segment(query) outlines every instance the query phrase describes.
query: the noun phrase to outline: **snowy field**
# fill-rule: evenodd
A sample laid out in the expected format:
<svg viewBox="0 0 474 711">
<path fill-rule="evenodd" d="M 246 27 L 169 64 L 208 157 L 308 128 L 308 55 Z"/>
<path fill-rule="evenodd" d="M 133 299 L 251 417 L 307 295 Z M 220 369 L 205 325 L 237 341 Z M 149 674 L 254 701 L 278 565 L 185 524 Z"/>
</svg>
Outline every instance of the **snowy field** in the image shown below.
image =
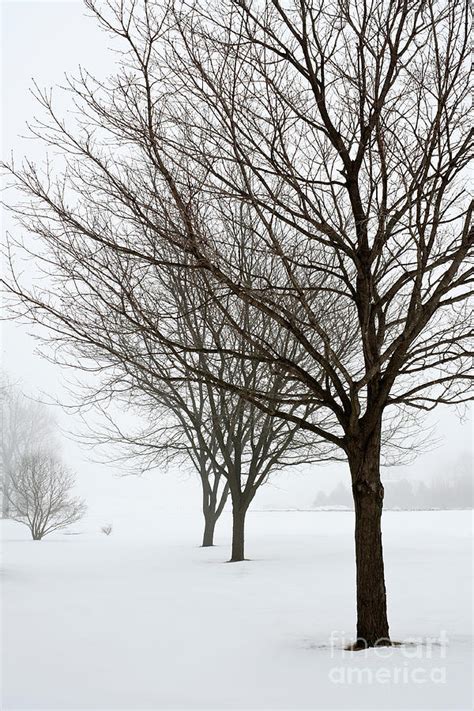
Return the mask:
<svg viewBox="0 0 474 711">
<path fill-rule="evenodd" d="M 92 515 L 76 528 L 77 535 L 56 534 L 41 542 L 28 541 L 26 530 L 11 522 L 2 522 L 3 709 L 420 709 L 472 709 L 471 665 L 472 659 L 472 512 L 387 512 L 383 518 L 391 632 L 393 640 L 424 639 L 424 644 L 366 652 L 344 652 L 342 646 L 352 640 L 355 615 L 351 512 L 249 512 L 246 563 L 228 564 L 230 515 L 225 514 L 218 528 L 216 548 L 199 549 L 200 517 L 183 511 L 173 516 L 162 511 L 151 517 L 147 511 L 133 522 L 115 514 L 112 534 L 107 538 Z"/>
</svg>

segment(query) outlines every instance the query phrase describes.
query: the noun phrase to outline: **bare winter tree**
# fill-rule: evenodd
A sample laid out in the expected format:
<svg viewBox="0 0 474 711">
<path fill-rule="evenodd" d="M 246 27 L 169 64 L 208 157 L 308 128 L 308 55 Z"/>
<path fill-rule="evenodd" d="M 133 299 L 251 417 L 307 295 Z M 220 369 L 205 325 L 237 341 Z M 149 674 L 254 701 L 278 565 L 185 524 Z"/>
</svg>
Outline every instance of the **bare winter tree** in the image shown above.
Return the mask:
<svg viewBox="0 0 474 711">
<path fill-rule="evenodd" d="M 44 450 L 34 450 L 29 453 L 23 454 L 18 464 L 17 472 L 11 484 L 10 494 L 11 504 L 11 518 L 27 526 L 34 540 L 40 540 L 45 536 L 55 531 L 63 529 L 80 520 L 85 512 L 85 505 L 82 499 L 71 496 L 71 490 L 74 485 L 74 478 L 56 456 Z"/>
<path fill-rule="evenodd" d="M 50 414 L 42 404 L 25 396 L 17 385 L 12 382 L 4 372 L 1 377 L 1 458 L 0 462 L 2 501 L 2 518 L 8 518 L 10 514 L 11 483 L 15 478 L 17 469 L 22 456 L 33 448 L 39 446 L 44 446 L 53 439 L 53 420 Z"/>
<path fill-rule="evenodd" d="M 202 486 L 202 505 L 205 522 L 203 546 L 212 545 L 215 526 L 230 492 L 233 518 L 231 561 L 244 561 L 245 516 L 258 490 L 271 474 L 284 468 L 334 458 L 334 447 L 318 441 L 298 425 L 276 417 L 249 402 L 236 391 L 220 388 L 213 384 L 213 374 L 217 370 L 224 379 L 248 388 L 258 379 L 260 388 L 284 398 L 289 385 L 279 372 L 263 368 L 259 358 L 251 358 L 251 349 L 243 337 L 232 329 L 224 336 L 228 317 L 208 301 L 208 289 L 200 276 L 186 272 L 179 274 L 163 267 L 160 271 L 161 297 L 168 296 L 167 308 L 174 321 L 177 336 L 199 353 L 199 375 L 187 372 L 183 365 L 171 359 L 147 324 L 152 311 L 147 310 L 145 293 L 138 297 L 136 288 L 132 289 L 136 322 L 134 332 L 126 311 L 116 308 L 114 320 L 108 316 L 108 339 L 114 327 L 115 334 L 107 344 L 99 331 L 95 338 L 103 343 L 98 351 L 103 359 L 106 348 L 114 350 L 114 376 L 101 383 L 101 388 L 84 399 L 82 388 L 79 399 L 87 409 L 91 403 L 97 404 L 108 425 L 98 433 L 95 424 L 92 440 L 108 445 L 125 444 L 132 457 L 139 458 L 148 466 L 171 461 L 190 461 L 198 472 Z M 150 424 L 143 431 L 126 433 L 101 405 L 105 401 L 132 403 Z M 252 329 L 264 340 L 275 343 L 284 337 L 289 345 L 288 334 L 273 327 L 261 316 L 252 320 Z M 247 359 L 228 358 L 224 344 L 245 351 Z M 222 337 L 221 346 L 211 355 L 202 347 Z M 233 316 L 240 322 L 246 322 L 249 308 L 244 303 L 242 312 Z M 91 335 L 90 324 L 82 318 L 81 327 Z M 117 278 L 123 286 L 127 277 L 122 274 Z M 345 338 L 340 347 L 349 347 L 349 340 Z M 90 342 L 85 350 L 92 352 Z M 156 283 L 149 295 L 157 290 Z M 297 402 L 293 409 L 301 409 Z"/>
<path fill-rule="evenodd" d="M 118 462 L 133 474 L 170 466 L 191 467 L 199 476 L 202 494 L 201 502 L 204 521 L 202 547 L 213 546 L 216 525 L 228 499 L 229 487 L 219 468 L 214 465 L 215 441 L 205 422 L 205 404 L 196 391 L 185 382 L 179 387 L 157 377 L 153 383 L 151 395 L 146 395 L 146 384 L 135 381 L 124 391 L 124 378 L 122 377 L 119 391 L 110 383 L 100 388 L 100 397 L 95 389 L 91 394 L 90 387 L 86 398 L 82 387 L 79 406 L 81 410 L 87 407 L 87 414 L 84 418 L 86 430 L 79 438 L 93 448 L 103 447 L 106 461 Z M 121 422 L 115 412 L 117 406 L 124 412 L 131 414 L 142 427 L 130 427 Z M 92 409 L 98 413 L 99 419 L 91 428 L 90 413 Z M 114 406 L 105 405 L 102 396 L 106 388 L 108 392 L 107 401 Z"/>
<path fill-rule="evenodd" d="M 192 465 L 199 475 L 202 488 L 202 509 L 204 518 L 203 547 L 213 546 L 215 527 L 230 493 L 233 517 L 231 562 L 245 560 L 245 520 L 247 512 L 259 488 L 268 480 L 269 476 L 284 468 L 332 457 L 327 447 L 311 446 L 311 439 L 297 427 L 265 413 L 235 393 L 219 389 L 208 382 L 186 379 L 180 388 L 166 380 L 155 377 L 151 382 L 137 381 L 133 384 L 134 400 L 141 403 L 135 409 L 150 422 L 144 431 L 129 433 L 108 416 L 108 427 L 90 437 L 108 446 L 126 445 L 126 455 L 134 461 L 140 458 L 142 467 L 150 468 L 168 462 Z"/>
<path fill-rule="evenodd" d="M 31 129 L 64 157 L 64 170 L 57 176 L 30 163 L 8 168 L 27 198 L 17 211 L 26 229 L 42 238 L 40 254 L 52 275 L 49 290 L 28 289 L 13 277 L 8 286 L 28 317 L 46 324 L 63 344 L 74 341 L 76 354 L 86 357 L 100 327 L 110 332 L 109 315 L 119 311 L 135 332 L 137 322 L 178 366 L 199 379 L 203 353 L 212 367 L 205 377 L 219 387 L 339 448 L 348 460 L 355 504 L 357 581 L 357 647 L 389 642 L 381 531 L 383 488 L 380 475 L 383 424 L 393 411 L 422 413 L 440 404 L 461 404 L 470 399 L 472 252 L 471 206 L 465 184 L 465 171 L 473 140 L 468 124 L 469 18 L 467 2 L 459 0 L 332 0 L 249 1 L 227 0 L 210 4 L 192 0 L 168 3 L 85 3 L 124 47 L 122 68 L 114 78 L 99 82 L 84 71 L 67 85 L 80 109 L 69 124 L 56 115 L 50 94 L 37 92 L 47 116 Z M 221 314 L 226 325 L 198 347 L 180 333 L 159 274 L 166 267 L 181 275 L 197 273 L 206 285 L 208 300 Z M 284 397 L 268 388 L 265 378 L 233 381 L 219 370 L 218 352 L 241 364 L 256 363 L 282 377 Z M 252 329 L 260 318 L 288 337 L 274 341 Z M 251 226 L 244 241 L 229 228 L 244 219 Z M 346 328 L 356 329 L 351 349 L 339 349 Z M 247 254 L 259 255 L 249 272 L 241 271 Z M 88 313 L 98 328 L 88 333 L 83 320 Z"/>
</svg>

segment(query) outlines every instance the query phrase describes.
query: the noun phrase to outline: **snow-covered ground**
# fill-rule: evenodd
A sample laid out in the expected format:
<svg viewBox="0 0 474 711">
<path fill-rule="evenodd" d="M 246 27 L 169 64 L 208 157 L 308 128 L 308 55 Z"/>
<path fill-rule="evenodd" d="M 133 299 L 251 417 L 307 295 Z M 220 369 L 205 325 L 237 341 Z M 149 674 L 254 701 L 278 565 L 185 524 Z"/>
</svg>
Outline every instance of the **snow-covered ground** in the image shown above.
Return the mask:
<svg viewBox="0 0 474 711">
<path fill-rule="evenodd" d="M 199 549 L 201 518 L 184 510 L 172 516 L 161 510 L 151 517 L 147 508 L 140 517 L 113 516 L 113 530 L 109 538 L 100 532 L 100 524 L 109 523 L 90 516 L 72 535 L 56 534 L 41 542 L 28 541 L 26 529 L 11 522 L 2 522 L 2 595 L 3 709 L 12 709 L 334 709 L 471 709 L 472 615 L 472 512 L 387 512 L 384 517 L 384 539 L 392 639 L 423 638 L 424 644 L 367 652 L 344 652 L 342 647 L 352 639 L 354 627 L 354 570 L 352 540 L 353 515 L 349 512 L 249 512 L 246 555 L 252 560 L 236 564 L 225 563 L 229 550 L 229 516 L 226 512 L 219 526 L 215 549 Z M 431 645 L 425 638 L 438 638 Z"/>
</svg>

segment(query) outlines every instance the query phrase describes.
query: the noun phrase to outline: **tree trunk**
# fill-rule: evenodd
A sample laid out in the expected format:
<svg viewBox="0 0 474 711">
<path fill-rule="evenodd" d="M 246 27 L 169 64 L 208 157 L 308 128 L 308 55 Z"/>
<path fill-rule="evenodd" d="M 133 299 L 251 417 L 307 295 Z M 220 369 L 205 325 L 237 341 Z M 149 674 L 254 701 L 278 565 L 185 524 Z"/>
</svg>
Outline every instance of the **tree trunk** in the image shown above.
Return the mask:
<svg viewBox="0 0 474 711">
<path fill-rule="evenodd" d="M 214 545 L 214 535 L 217 517 L 208 512 L 205 516 L 205 524 L 204 528 L 203 537 L 202 547 L 210 547 Z"/>
<path fill-rule="evenodd" d="M 3 493 L 2 502 L 2 518 L 4 519 L 8 519 L 10 515 L 10 509 L 8 496 Z"/>
<path fill-rule="evenodd" d="M 378 433 L 364 448 L 363 452 L 349 458 L 353 482 L 353 494 L 355 506 L 355 530 L 357 605 L 357 638 L 354 648 L 362 648 L 386 645 L 390 644 L 387 612 L 381 525 L 384 491 L 380 476 L 380 436 Z"/>
<path fill-rule="evenodd" d="M 221 474 L 207 468 L 207 462 L 205 459 L 201 466 L 200 472 L 202 487 L 202 509 L 205 522 L 202 543 L 202 547 L 210 547 L 214 545 L 214 535 L 217 522 L 225 506 L 229 492 L 229 484 L 226 482 L 219 495 L 219 485 L 222 480 Z M 210 486 L 211 476 L 213 476 L 213 481 L 212 486 Z"/>
<path fill-rule="evenodd" d="M 248 506 L 233 502 L 233 516 L 232 539 L 232 550 L 230 562 L 236 562 L 245 560 L 244 555 L 244 542 L 245 518 Z"/>
<path fill-rule="evenodd" d="M 10 476 L 6 467 L 3 474 L 3 478 L 2 489 L 3 487 L 2 496 L 2 518 L 8 519 L 10 515 Z"/>
</svg>

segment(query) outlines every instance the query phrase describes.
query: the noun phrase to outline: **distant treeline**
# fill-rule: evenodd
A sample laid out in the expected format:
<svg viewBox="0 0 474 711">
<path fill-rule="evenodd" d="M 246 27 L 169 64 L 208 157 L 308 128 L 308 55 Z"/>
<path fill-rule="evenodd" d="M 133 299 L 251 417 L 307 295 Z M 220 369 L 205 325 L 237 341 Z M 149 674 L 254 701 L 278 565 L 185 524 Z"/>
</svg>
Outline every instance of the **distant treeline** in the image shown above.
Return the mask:
<svg viewBox="0 0 474 711">
<path fill-rule="evenodd" d="M 386 509 L 400 509 L 404 510 L 417 509 L 468 509 L 473 508 L 473 481 L 471 473 L 462 473 L 448 480 L 439 478 L 427 483 L 423 481 L 411 481 L 407 479 L 384 481 L 385 494 L 384 503 Z M 348 486 L 340 483 L 329 493 L 319 492 L 314 502 L 314 507 L 342 507 L 353 508 L 352 494 Z"/>
</svg>

